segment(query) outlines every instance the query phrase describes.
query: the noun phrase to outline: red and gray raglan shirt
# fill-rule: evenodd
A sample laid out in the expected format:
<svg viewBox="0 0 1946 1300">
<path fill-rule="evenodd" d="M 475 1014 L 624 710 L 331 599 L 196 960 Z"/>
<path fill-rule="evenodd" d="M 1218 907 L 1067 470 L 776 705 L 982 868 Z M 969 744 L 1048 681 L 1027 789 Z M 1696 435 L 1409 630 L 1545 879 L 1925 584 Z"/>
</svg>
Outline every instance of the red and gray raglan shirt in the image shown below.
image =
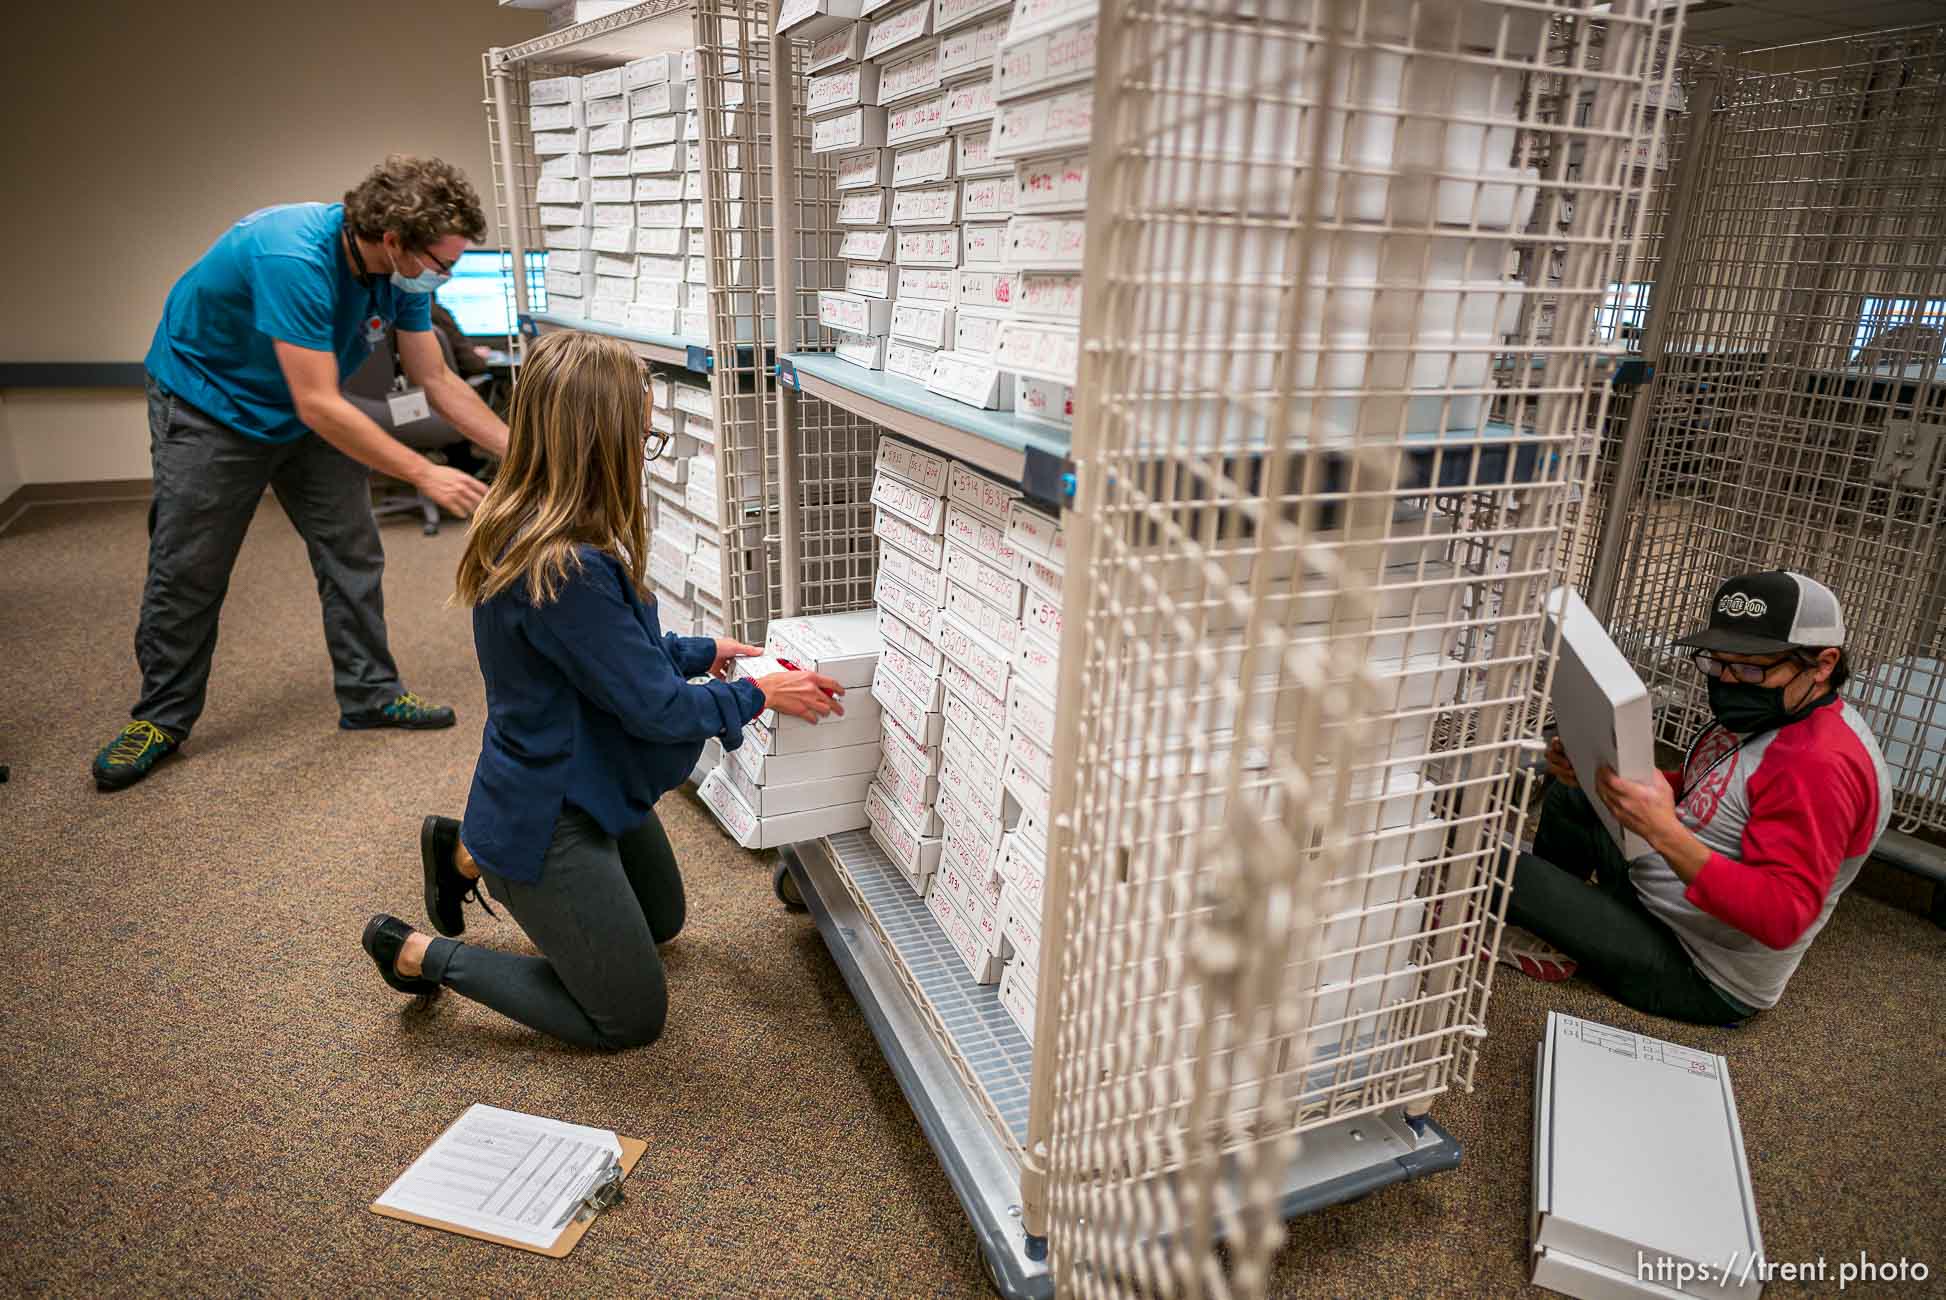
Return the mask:
<svg viewBox="0 0 1946 1300">
<path fill-rule="evenodd" d="M 1834 696 L 1797 721 L 1738 745 L 1738 737 L 1715 724 L 1697 739 L 1681 773 L 1665 773 L 1681 800 L 1678 810 L 1682 823 L 1713 852 L 1700 874 L 1686 887 L 1660 854 L 1642 855 L 1631 863 L 1631 880 L 1648 910 L 1671 927 L 1701 972 L 1718 987 L 1754 1009 L 1770 1009 L 1888 824 L 1892 801 L 1890 776 L 1875 740 L 1857 711 Z"/>
</svg>

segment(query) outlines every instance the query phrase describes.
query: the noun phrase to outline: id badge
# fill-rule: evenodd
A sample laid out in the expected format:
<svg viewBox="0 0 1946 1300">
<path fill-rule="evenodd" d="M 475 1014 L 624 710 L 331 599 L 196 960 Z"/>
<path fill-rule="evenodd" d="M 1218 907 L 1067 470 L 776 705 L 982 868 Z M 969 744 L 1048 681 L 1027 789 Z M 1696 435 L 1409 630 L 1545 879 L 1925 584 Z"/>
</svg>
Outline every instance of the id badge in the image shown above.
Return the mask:
<svg viewBox="0 0 1946 1300">
<path fill-rule="evenodd" d="M 431 412 L 424 390 L 420 388 L 410 388 L 387 396 L 394 428 L 401 427 L 430 417 Z"/>
<path fill-rule="evenodd" d="M 374 315 L 369 317 L 364 324 L 364 337 L 367 344 L 375 345 L 383 341 L 385 330 L 385 323 L 382 317 Z"/>
</svg>

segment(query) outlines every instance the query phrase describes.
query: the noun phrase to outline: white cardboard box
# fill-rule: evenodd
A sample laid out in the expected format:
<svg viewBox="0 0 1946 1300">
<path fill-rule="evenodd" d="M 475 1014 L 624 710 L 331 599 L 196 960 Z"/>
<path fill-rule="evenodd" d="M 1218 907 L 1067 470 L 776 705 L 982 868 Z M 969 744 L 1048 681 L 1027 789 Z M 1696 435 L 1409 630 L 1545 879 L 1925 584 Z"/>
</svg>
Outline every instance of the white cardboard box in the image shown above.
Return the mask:
<svg viewBox="0 0 1946 1300">
<path fill-rule="evenodd" d="M 912 655 L 898 645 L 886 644 L 881 652 L 879 663 L 889 677 L 900 684 L 925 708 L 931 711 L 942 711 L 942 684 L 938 675 L 938 658 L 936 654 Z"/>
<path fill-rule="evenodd" d="M 1002 969 L 996 950 L 983 948 L 972 925 L 942 889 L 936 887 L 927 893 L 928 907 L 960 956 L 976 984 L 990 984 L 998 981 Z"/>
<path fill-rule="evenodd" d="M 1641 1277 L 1687 1295 L 1757 1299 L 1762 1289 L 1763 1269 L 1748 1262 L 1763 1259 L 1763 1242 L 1727 1062 L 1722 1056 L 1551 1011 L 1537 1057 L 1531 1238 L 1537 1277 L 1555 1254 L 1604 1268 L 1631 1284 Z M 1608 1290 L 1591 1287 L 1567 1292 L 1578 1296 L 1658 1294 L 1647 1290 Z M 1575 1269 L 1556 1263 L 1547 1285 L 1573 1284 Z"/>
<path fill-rule="evenodd" d="M 866 743 L 825 747 L 794 754 L 780 755 L 766 753 L 761 746 L 761 740 L 752 732 L 755 722 L 745 727 L 745 742 L 729 754 L 754 783 L 783 785 L 860 774 L 868 776 L 876 770 L 882 752 L 877 737 Z"/>
<path fill-rule="evenodd" d="M 948 506 L 945 521 L 945 538 L 965 548 L 984 561 L 1007 572 L 1018 572 L 1021 552 L 1008 537 L 1005 529 L 974 510 L 956 502 Z"/>
<path fill-rule="evenodd" d="M 943 562 L 943 538 L 923 531 L 895 515 L 883 510 L 874 511 L 874 533 L 882 541 L 904 552 L 927 568 L 938 570 Z"/>
<path fill-rule="evenodd" d="M 910 526 L 930 536 L 942 535 L 945 507 L 945 502 L 938 493 L 916 486 L 887 469 L 881 469 L 875 476 L 871 500 L 876 509 L 889 512 Z"/>
<path fill-rule="evenodd" d="M 910 611 L 916 607 L 908 602 L 894 602 L 901 616 L 929 634 L 932 619 L 930 611 L 945 607 L 946 577 L 939 566 L 927 564 L 903 551 L 880 549 L 879 576 L 889 577 L 913 594 L 924 599 L 926 612 L 923 617 L 916 617 Z"/>
<path fill-rule="evenodd" d="M 866 824 L 864 803 L 836 806 L 773 817 L 759 817 L 741 801 L 721 764 L 699 785 L 698 794 L 731 836 L 744 848 L 763 849 L 860 828 Z"/>
<path fill-rule="evenodd" d="M 898 619 L 921 631 L 926 644 L 931 645 L 931 628 L 937 608 L 928 597 L 917 594 L 882 569 L 875 582 L 874 599 L 880 609 L 896 615 Z M 880 554 L 887 555 L 892 553 L 882 548 Z"/>
<path fill-rule="evenodd" d="M 905 876 L 916 893 L 925 894 L 939 860 L 941 841 L 936 837 L 925 837 L 904 822 L 897 811 L 894 801 L 874 784 L 867 792 L 865 808 L 872 835 Z"/>
<path fill-rule="evenodd" d="M 936 648 L 921 629 L 907 622 L 888 608 L 880 606 L 877 611 L 879 631 L 888 649 L 894 648 L 929 674 L 938 675 L 943 661 Z"/>
<path fill-rule="evenodd" d="M 941 677 L 948 696 L 948 712 L 952 711 L 953 702 L 957 701 L 984 727 L 996 736 L 1005 737 L 1009 726 L 1004 696 L 991 691 L 956 661 L 942 657 Z M 993 752 L 997 755 L 1001 752 L 996 748 Z"/>
<path fill-rule="evenodd" d="M 981 559 L 971 550 L 955 541 L 949 541 L 945 548 L 945 573 L 949 583 L 962 586 L 993 607 L 999 616 L 1011 620 L 1021 618 L 1023 599 L 1023 584 L 1019 578 Z"/>
<path fill-rule="evenodd" d="M 950 469 L 957 467 L 943 457 L 892 437 L 881 437 L 877 449 L 877 466 L 935 497 L 946 495 Z"/>
<path fill-rule="evenodd" d="M 937 789 L 936 778 L 902 766 L 898 756 L 899 746 L 887 743 L 882 750 L 881 762 L 873 779 L 881 796 L 892 802 L 907 825 L 923 836 L 936 837 L 941 835 L 943 828 L 934 806 Z"/>
<path fill-rule="evenodd" d="M 885 715 L 890 717 L 921 745 L 937 746 L 942 738 L 944 722 L 941 713 L 927 707 L 927 702 L 914 695 L 892 676 L 881 661 L 870 692 Z"/>
<path fill-rule="evenodd" d="M 1001 1005 L 1028 1039 L 1033 1039 L 1036 1014 L 1036 1000 L 1033 995 L 1036 990 L 1038 977 L 1037 967 L 1024 965 L 1016 961 L 1007 964 L 1000 983 L 1000 997 Z"/>
<path fill-rule="evenodd" d="M 767 629 L 767 649 L 773 658 L 789 660 L 798 667 L 829 676 L 848 689 L 870 688 L 883 643 L 878 630 L 875 610 L 867 609 L 838 613 L 774 620 Z"/>
<path fill-rule="evenodd" d="M 760 817 L 767 818 L 822 809 L 835 805 L 862 804 L 866 788 L 873 779 L 871 772 L 819 777 L 807 781 L 788 783 L 757 783 L 740 764 L 730 763 L 724 769 L 727 777 L 746 806 Z"/>
</svg>

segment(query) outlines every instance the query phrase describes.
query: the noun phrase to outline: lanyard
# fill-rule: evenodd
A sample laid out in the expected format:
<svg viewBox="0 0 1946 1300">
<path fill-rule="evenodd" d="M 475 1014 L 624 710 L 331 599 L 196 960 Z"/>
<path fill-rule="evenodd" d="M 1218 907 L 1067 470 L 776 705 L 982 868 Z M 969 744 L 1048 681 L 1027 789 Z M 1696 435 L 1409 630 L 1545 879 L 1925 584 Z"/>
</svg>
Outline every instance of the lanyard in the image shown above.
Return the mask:
<svg viewBox="0 0 1946 1300">
<path fill-rule="evenodd" d="M 1679 807 L 1694 790 L 1728 759 L 1738 754 L 1750 737 L 1738 739 L 1736 744 L 1719 756 L 1700 774 L 1692 781 L 1686 783 L 1677 794 L 1676 802 Z M 1684 769 L 1686 774 L 1689 764 L 1702 740 L 1721 724 L 1713 724 L 1698 735 L 1685 758 Z"/>
</svg>

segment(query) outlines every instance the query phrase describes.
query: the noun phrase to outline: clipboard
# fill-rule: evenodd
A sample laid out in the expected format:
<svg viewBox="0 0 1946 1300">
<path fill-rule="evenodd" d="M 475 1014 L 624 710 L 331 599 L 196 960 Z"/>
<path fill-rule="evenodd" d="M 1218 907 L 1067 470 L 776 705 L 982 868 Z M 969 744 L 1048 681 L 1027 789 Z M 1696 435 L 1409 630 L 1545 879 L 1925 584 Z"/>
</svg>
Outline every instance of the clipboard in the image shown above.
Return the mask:
<svg viewBox="0 0 1946 1300">
<path fill-rule="evenodd" d="M 646 1151 L 646 1141 L 617 1134 L 616 1139 L 621 1149 L 618 1174 L 610 1180 L 595 1187 L 583 1199 L 581 1208 L 564 1227 L 550 1246 L 541 1247 L 443 1220 L 398 1209 L 375 1202 L 369 1207 L 373 1214 L 557 1259 L 568 1256 L 604 1210 L 623 1201 L 622 1184 L 630 1175 Z M 447 1131 L 461 1122 L 457 1118 Z"/>
</svg>

